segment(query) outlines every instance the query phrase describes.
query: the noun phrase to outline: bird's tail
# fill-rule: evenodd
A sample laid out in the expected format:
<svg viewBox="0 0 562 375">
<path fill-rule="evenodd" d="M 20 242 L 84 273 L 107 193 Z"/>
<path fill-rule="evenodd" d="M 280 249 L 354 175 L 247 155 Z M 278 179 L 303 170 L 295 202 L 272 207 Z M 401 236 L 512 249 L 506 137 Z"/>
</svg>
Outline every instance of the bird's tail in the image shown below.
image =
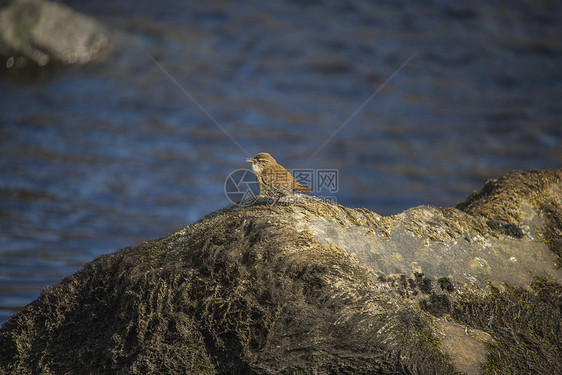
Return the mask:
<svg viewBox="0 0 562 375">
<path fill-rule="evenodd" d="M 297 182 L 294 187 L 294 190 L 297 191 L 304 193 L 309 193 L 313 191 L 309 188 L 301 185 Z"/>
</svg>

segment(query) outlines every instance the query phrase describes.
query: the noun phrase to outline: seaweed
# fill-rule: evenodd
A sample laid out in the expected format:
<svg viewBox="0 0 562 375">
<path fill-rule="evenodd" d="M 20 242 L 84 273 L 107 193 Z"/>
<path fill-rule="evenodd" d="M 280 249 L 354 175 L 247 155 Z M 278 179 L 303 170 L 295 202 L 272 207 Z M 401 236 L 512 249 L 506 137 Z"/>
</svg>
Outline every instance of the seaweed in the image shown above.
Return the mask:
<svg viewBox="0 0 562 375">
<path fill-rule="evenodd" d="M 353 210 L 311 197 L 298 197 L 295 202 L 268 209 L 265 200 L 257 198 L 244 208 L 234 205 L 208 215 L 200 221 L 169 236 L 101 256 L 57 284 L 45 288 L 40 297 L 8 320 L 0 329 L 0 374 L 166 373 L 209 374 L 411 374 L 471 372 L 480 365 L 485 374 L 520 373 L 562 373 L 562 287 L 558 280 L 535 276 L 531 284 L 484 286 L 492 273 L 469 274 L 458 263 L 471 265 L 475 255 L 468 250 L 475 244 L 498 254 L 499 261 L 512 262 L 509 244 L 539 248 L 550 255 L 547 245 L 560 262 L 562 225 L 560 194 L 560 170 L 514 172 L 492 182 L 455 208 L 420 207 L 393 217 L 382 217 L 364 210 Z M 392 249 L 386 252 L 395 261 L 385 274 L 358 256 L 360 250 L 380 258 L 385 245 Z M 547 256 L 544 271 L 557 277 Z M 480 340 L 480 330 L 488 332 L 495 340 Z M 345 240 L 328 241 L 331 231 Z M 314 220 L 324 226 L 305 225 Z M 511 270 L 520 263 L 507 263 Z"/>
<path fill-rule="evenodd" d="M 505 285 L 503 291 L 496 287 L 489 285 L 489 293 L 467 293 L 452 303 L 450 317 L 456 321 L 488 332 L 495 338 L 495 343 L 488 345 L 489 357 L 482 367 L 483 374 L 558 374 L 562 373 L 562 303 L 562 284 L 543 277 L 536 277 L 531 286 L 532 290 Z"/>
</svg>

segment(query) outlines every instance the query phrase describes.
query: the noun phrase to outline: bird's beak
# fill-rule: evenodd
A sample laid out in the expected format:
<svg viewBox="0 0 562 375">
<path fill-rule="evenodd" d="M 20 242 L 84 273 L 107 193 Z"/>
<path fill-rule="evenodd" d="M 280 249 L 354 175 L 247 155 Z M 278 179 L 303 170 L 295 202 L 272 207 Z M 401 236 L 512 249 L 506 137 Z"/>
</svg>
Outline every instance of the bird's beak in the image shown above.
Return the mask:
<svg viewBox="0 0 562 375">
<path fill-rule="evenodd" d="M 254 159 L 252 158 L 247 158 L 246 161 L 247 162 L 253 163 L 254 161 Z"/>
</svg>

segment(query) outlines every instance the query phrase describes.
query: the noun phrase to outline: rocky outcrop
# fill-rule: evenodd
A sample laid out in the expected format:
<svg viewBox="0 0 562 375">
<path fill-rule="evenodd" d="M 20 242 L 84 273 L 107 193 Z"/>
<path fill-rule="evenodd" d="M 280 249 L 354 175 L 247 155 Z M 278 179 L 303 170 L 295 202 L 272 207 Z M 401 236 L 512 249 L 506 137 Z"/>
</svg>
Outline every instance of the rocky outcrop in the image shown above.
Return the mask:
<svg viewBox="0 0 562 375">
<path fill-rule="evenodd" d="M 523 172 L 515 172 L 496 180 L 489 181 L 483 189 L 455 207 L 443 208 L 424 206 L 413 208 L 395 216 L 383 217 L 367 210 L 353 209 L 335 205 L 322 207 L 321 211 L 293 210 L 289 213 L 295 220 L 297 232 L 308 231 L 318 242 L 335 245 L 350 254 L 355 254 L 359 260 L 380 275 L 423 273 L 426 277 L 437 278 L 445 276 L 454 282 L 472 287 L 485 287 L 490 281 L 494 284 L 509 283 L 516 286 L 528 287 L 536 274 L 559 279 L 562 254 L 560 223 L 560 203 L 562 199 L 562 186 L 553 182 L 560 177 L 560 171 Z"/>
<path fill-rule="evenodd" d="M 31 66 L 30 61 L 36 66 L 43 66 L 49 63 L 76 64 L 83 64 L 100 57 L 109 49 L 109 37 L 107 32 L 98 22 L 91 18 L 74 11 L 61 3 L 39 0 L 13 0 L 0 2 L 0 55 L 6 68 Z"/>
<path fill-rule="evenodd" d="M 265 200 L 257 199 L 248 206 L 229 206 L 168 237 L 99 257 L 75 274 L 44 290 L 39 298 L 9 320 L 0 330 L 0 368 L 3 373 L 68 373 L 315 374 L 351 374 L 562 373 L 562 290 L 561 251 L 562 227 L 562 170 L 514 172 L 491 182 L 464 202 L 449 208 L 419 207 L 386 218 L 364 209 L 353 209 L 301 195 L 286 197 L 271 211 Z"/>
</svg>

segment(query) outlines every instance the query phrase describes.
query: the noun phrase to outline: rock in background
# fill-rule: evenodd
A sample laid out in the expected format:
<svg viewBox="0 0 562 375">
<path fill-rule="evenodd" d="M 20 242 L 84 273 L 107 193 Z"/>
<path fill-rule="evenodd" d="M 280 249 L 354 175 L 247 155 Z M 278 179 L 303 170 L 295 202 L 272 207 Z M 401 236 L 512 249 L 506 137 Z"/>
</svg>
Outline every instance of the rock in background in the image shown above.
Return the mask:
<svg viewBox="0 0 562 375">
<path fill-rule="evenodd" d="M 455 208 L 418 207 L 388 218 L 363 209 L 352 209 L 304 195 L 286 197 L 271 211 L 264 198 L 245 202 L 214 213 L 171 236 L 97 258 L 75 274 L 44 290 L 38 299 L 8 321 L 0 330 L 0 368 L 3 373 L 67 373 L 314 374 L 347 374 L 562 373 L 561 310 L 562 170 L 514 172 L 489 183 Z"/>
<path fill-rule="evenodd" d="M 107 32 L 98 22 L 91 18 L 74 11 L 63 4 L 40 0 L 14 0 L 0 2 L 0 55 L 6 68 L 19 67 L 29 67 L 31 62 L 38 66 L 44 66 L 50 63 L 75 64 L 83 64 L 100 57 L 109 49 L 109 37 Z"/>
</svg>

